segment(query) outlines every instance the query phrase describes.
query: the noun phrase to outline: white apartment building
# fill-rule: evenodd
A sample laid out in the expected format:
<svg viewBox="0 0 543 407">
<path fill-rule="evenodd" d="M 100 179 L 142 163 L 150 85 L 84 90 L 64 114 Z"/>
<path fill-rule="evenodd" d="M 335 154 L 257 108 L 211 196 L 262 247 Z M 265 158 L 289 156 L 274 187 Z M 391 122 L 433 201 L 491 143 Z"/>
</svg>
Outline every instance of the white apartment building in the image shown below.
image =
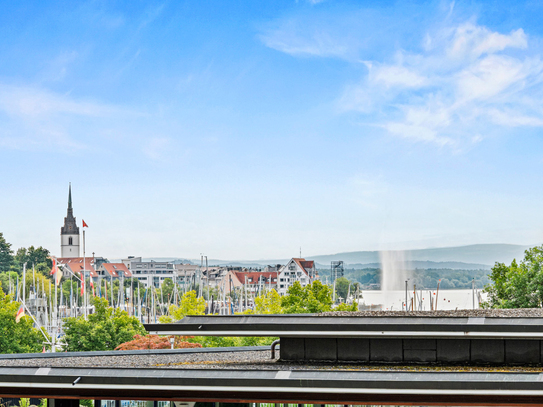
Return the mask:
<svg viewBox="0 0 543 407">
<path fill-rule="evenodd" d="M 138 279 L 148 289 L 152 284 L 156 289 L 160 287 L 164 280 L 168 278 L 173 280 L 175 275 L 175 269 L 174 264 L 169 262 L 143 261 L 141 257 L 128 256 L 128 258 L 121 260 L 129 269 L 133 277 Z"/>
<path fill-rule="evenodd" d="M 281 295 L 285 295 L 289 287 L 293 285 L 295 281 L 299 281 L 302 286 L 303 287 L 311 283 L 318 278 L 315 267 L 314 261 L 307 261 L 302 258 L 292 258 L 288 263 L 279 270 L 278 293 Z"/>
</svg>

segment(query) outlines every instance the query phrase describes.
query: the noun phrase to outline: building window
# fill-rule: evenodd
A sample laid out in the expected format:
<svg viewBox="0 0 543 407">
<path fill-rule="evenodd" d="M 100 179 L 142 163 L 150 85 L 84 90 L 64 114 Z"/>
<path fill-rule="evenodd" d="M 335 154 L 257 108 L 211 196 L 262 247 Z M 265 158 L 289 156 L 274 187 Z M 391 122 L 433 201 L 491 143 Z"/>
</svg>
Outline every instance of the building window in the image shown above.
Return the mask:
<svg viewBox="0 0 543 407">
<path fill-rule="evenodd" d="M 69 237 L 68 242 L 69 245 L 73 245 L 73 238 L 71 237 Z"/>
</svg>

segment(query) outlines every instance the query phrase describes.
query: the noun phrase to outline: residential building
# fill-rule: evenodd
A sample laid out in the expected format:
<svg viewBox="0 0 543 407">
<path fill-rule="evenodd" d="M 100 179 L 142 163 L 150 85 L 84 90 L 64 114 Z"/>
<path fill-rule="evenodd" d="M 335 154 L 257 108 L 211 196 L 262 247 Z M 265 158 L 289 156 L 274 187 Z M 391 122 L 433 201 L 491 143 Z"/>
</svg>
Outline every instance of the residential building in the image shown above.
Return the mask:
<svg viewBox="0 0 543 407">
<path fill-rule="evenodd" d="M 236 281 L 233 287 L 246 286 L 242 289 L 249 293 L 257 295 L 267 289 L 277 289 L 277 284 L 278 272 L 267 272 L 246 270 L 240 272 L 236 271 L 232 273 L 232 282 Z"/>
<path fill-rule="evenodd" d="M 57 263 L 62 266 L 61 268 L 64 278 L 69 279 L 75 275 L 76 277 L 80 278 L 84 269 L 86 273 L 86 277 L 90 277 L 94 280 L 98 279 L 98 274 L 96 270 L 96 259 L 91 257 L 90 258 L 76 257 L 74 258 L 57 258 Z M 102 261 L 104 258 L 97 258 Z"/>
<path fill-rule="evenodd" d="M 164 281 L 169 278 L 173 280 L 176 274 L 174 264 L 169 262 L 143 261 L 141 257 L 128 256 L 130 257 L 122 260 L 122 263 L 126 265 L 133 277 L 138 279 L 148 289 L 151 285 L 158 289 Z"/>
<path fill-rule="evenodd" d="M 198 274 L 198 270 L 200 266 L 192 264 L 174 264 L 175 273 L 176 277 L 176 281 L 180 287 L 184 288 L 186 287 L 187 289 L 191 287 L 194 288 Z"/>
<path fill-rule="evenodd" d="M 285 295 L 289 287 L 293 285 L 295 281 L 299 281 L 302 286 L 303 287 L 311 283 L 318 278 L 314 261 L 307 261 L 303 258 L 292 258 L 286 265 L 281 268 L 279 272 L 278 291 L 279 295 Z"/>
<path fill-rule="evenodd" d="M 107 263 L 103 262 L 97 270 L 97 274 L 102 278 L 116 279 L 125 278 L 131 278 L 132 274 L 128 268 L 124 263 Z"/>
</svg>

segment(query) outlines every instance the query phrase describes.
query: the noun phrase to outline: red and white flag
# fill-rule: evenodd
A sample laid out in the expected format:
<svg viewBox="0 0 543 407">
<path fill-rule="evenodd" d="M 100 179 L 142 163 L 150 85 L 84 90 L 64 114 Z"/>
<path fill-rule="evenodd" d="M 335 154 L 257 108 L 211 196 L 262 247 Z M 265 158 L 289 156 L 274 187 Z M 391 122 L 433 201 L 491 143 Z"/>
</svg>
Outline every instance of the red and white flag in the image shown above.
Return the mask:
<svg viewBox="0 0 543 407">
<path fill-rule="evenodd" d="M 53 264 L 51 270 L 50 275 L 53 275 L 55 273 L 56 265 L 56 259 L 53 257 L 51 257 L 52 262 Z"/>
<path fill-rule="evenodd" d="M 62 273 L 57 263 L 56 258 L 52 257 L 51 259 L 52 259 L 53 264 L 50 275 L 54 275 L 55 284 L 58 286 L 62 277 Z"/>
<path fill-rule="evenodd" d="M 16 323 L 19 323 L 20 319 L 25 315 L 24 311 L 24 307 L 25 306 L 21 305 L 16 315 L 15 319 Z"/>
<path fill-rule="evenodd" d="M 88 226 L 84 220 L 82 220 L 82 227 L 88 227 Z"/>
</svg>

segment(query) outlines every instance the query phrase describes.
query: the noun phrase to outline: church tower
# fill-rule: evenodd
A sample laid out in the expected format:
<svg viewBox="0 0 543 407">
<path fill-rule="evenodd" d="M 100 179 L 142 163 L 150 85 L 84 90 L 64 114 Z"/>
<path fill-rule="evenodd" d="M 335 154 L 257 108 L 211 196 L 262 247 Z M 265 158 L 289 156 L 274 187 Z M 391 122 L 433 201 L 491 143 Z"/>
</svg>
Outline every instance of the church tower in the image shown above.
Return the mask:
<svg viewBox="0 0 543 407">
<path fill-rule="evenodd" d="M 67 215 L 64 219 L 64 225 L 61 229 L 61 258 L 74 258 L 79 257 L 80 244 L 79 243 L 79 229 L 76 223 L 76 219 L 73 215 L 71 188 L 71 184 L 70 182 L 69 191 Z"/>
</svg>

